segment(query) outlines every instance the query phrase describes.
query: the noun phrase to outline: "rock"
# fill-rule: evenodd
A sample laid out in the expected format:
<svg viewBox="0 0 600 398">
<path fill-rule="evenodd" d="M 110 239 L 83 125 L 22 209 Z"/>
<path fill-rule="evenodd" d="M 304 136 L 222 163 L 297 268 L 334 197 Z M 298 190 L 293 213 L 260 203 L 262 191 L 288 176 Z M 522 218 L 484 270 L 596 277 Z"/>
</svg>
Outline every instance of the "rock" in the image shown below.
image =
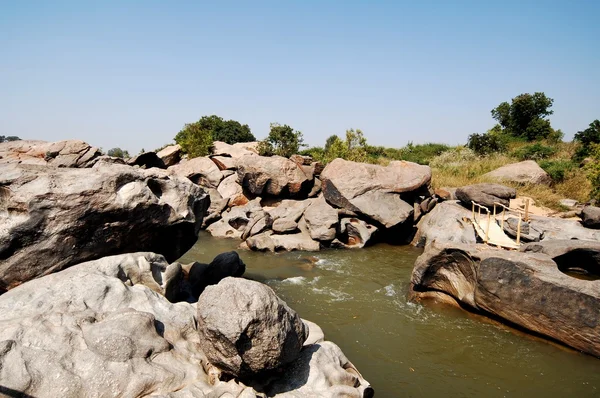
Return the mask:
<svg viewBox="0 0 600 398">
<path fill-rule="evenodd" d="M 586 228 L 578 220 L 536 216 L 532 215 L 529 220 L 530 226 L 541 233 L 541 241 L 552 240 L 568 240 L 572 239 L 597 241 L 600 240 L 600 230 Z"/>
<path fill-rule="evenodd" d="M 373 234 L 377 232 L 377 227 L 370 225 L 363 221 L 355 218 L 343 218 L 340 222 L 340 231 L 338 235 L 338 239 L 343 246 L 349 248 L 362 248 L 370 241 Z"/>
<path fill-rule="evenodd" d="M 255 213 L 258 212 L 263 212 L 262 208 L 260 205 L 260 198 L 256 198 L 245 205 L 231 208 L 221 214 L 221 219 L 208 226 L 206 230 L 214 237 L 241 238 L 243 232 Z"/>
<path fill-rule="evenodd" d="M 119 253 L 150 250 L 162 254 L 170 261 L 180 257 L 195 243 L 208 202 L 202 189 L 185 179 L 169 178 L 163 170 L 144 170 L 118 165 L 105 166 L 98 164 L 91 169 L 53 168 L 32 165 L 0 164 L 0 289 L 11 288 L 30 279 L 88 260 Z"/>
<path fill-rule="evenodd" d="M 210 158 L 221 171 L 226 170 L 235 170 L 237 169 L 235 159 L 230 157 L 220 156 L 211 156 Z"/>
<path fill-rule="evenodd" d="M 298 227 L 298 223 L 297 222 L 287 218 L 282 218 L 275 220 L 272 225 L 272 230 L 276 233 L 285 233 L 292 232 L 296 231 Z"/>
<path fill-rule="evenodd" d="M 218 141 L 214 141 L 213 144 L 212 155 L 228 157 L 233 158 L 237 158 L 248 155 L 258 155 L 258 149 L 257 151 L 258 142 L 238 143 L 232 145 L 222 142 Z"/>
<path fill-rule="evenodd" d="M 565 274 L 559 269 L 560 265 L 544 253 L 515 252 L 492 248 L 482 245 L 430 245 L 416 261 L 411 280 L 410 295 L 415 299 L 433 290 L 450 296 L 463 306 L 559 341 L 574 348 L 600 357 L 600 316 L 597 309 L 600 304 L 600 280 L 591 281 L 579 279 Z M 598 264 L 590 261 L 587 266 L 594 266 L 597 276 Z M 579 258 L 571 250 L 564 255 L 572 255 L 571 259 Z"/>
<path fill-rule="evenodd" d="M 250 250 L 259 251 L 266 251 L 275 252 L 275 242 L 271 239 L 272 231 L 265 231 L 265 232 L 249 237 L 245 242 L 247 246 Z"/>
<path fill-rule="evenodd" d="M 531 253 L 542 253 L 547 255 L 553 259 L 557 264 L 559 269 L 564 272 L 569 270 L 576 269 L 591 276 L 600 276 L 600 269 L 596 266 L 600 264 L 600 241 L 568 240 L 552 240 L 550 241 L 528 243 L 520 248 L 520 252 Z"/>
<path fill-rule="evenodd" d="M 210 199 L 210 205 L 207 211 L 203 221 L 202 227 L 205 228 L 212 223 L 220 219 L 221 215 L 223 211 L 227 206 L 229 202 L 228 198 L 224 199 L 221 195 L 216 189 L 212 188 L 207 188 L 206 191 L 209 195 Z"/>
<path fill-rule="evenodd" d="M 435 241 L 440 242 L 451 242 L 467 244 L 472 243 L 476 243 L 476 234 L 470 220 L 472 216 L 471 212 L 460 205 L 455 201 L 446 201 L 439 204 L 429 213 L 421 218 L 417 226 L 417 232 L 413 241 L 416 246 L 423 247 Z"/>
<path fill-rule="evenodd" d="M 237 174 L 233 174 L 223 179 L 219 185 L 217 189 L 223 198 L 229 199 L 229 203 L 228 203 L 230 207 L 238 206 L 242 206 L 248 203 L 249 201 L 248 197 L 244 193 L 242 187 L 238 184 L 237 179 Z"/>
<path fill-rule="evenodd" d="M 235 251 L 222 253 L 215 257 L 210 264 L 194 263 L 190 269 L 188 278 L 194 296 L 198 298 L 207 286 L 217 284 L 223 279 L 227 277 L 240 277 L 244 274 L 246 267 L 244 263 Z"/>
<path fill-rule="evenodd" d="M 438 188 L 434 190 L 434 194 L 441 200 L 456 200 L 456 188 L 449 188 L 445 187 L 447 188 Z"/>
<path fill-rule="evenodd" d="M 0 163 L 10 163 L 27 164 L 48 165 L 58 167 L 80 168 L 87 167 L 88 163 L 101 155 L 101 153 L 99 149 L 79 140 L 70 140 L 60 141 L 52 143 L 43 141 L 25 140 L 0 143 Z"/>
<path fill-rule="evenodd" d="M 320 176 L 322 172 L 324 169 L 324 165 L 320 162 L 314 162 L 310 165 L 313 166 L 313 172 L 314 176 Z"/>
<path fill-rule="evenodd" d="M 322 184 L 320 180 L 321 179 L 315 178 L 313 187 L 309 193 L 308 196 L 308 198 L 313 198 L 318 196 L 322 189 Z"/>
<path fill-rule="evenodd" d="M 168 172 L 172 175 L 175 175 L 188 178 L 194 183 L 203 187 L 212 188 L 217 188 L 223 178 L 223 175 L 216 165 L 208 157 L 198 157 L 168 168 Z"/>
<path fill-rule="evenodd" d="M 320 251 L 320 246 L 319 242 L 312 240 L 309 234 L 301 232 L 302 233 L 279 235 L 271 235 L 271 238 L 274 244 L 275 251 L 283 250 L 288 251 L 300 250 L 301 251 Z"/>
<path fill-rule="evenodd" d="M 576 208 L 578 204 L 578 201 L 573 199 L 563 199 L 559 201 L 559 204 L 564 207 L 571 209 Z"/>
<path fill-rule="evenodd" d="M 238 181 L 240 181 L 243 188 L 255 195 L 266 195 L 288 197 L 306 197 L 312 186 L 312 182 L 306 176 L 302 169 L 295 163 L 286 158 L 278 156 L 268 157 L 258 156 L 244 156 L 237 159 L 237 165 Z"/>
<path fill-rule="evenodd" d="M 581 212 L 582 224 L 587 228 L 600 229 L 600 208 L 593 206 L 585 206 Z"/>
<path fill-rule="evenodd" d="M 96 166 L 96 164 L 100 164 L 104 166 L 108 165 L 113 164 L 125 165 L 126 163 L 124 159 L 117 157 L 103 155 L 101 156 L 95 157 L 95 158 L 87 163 L 85 167 L 86 167 L 90 168 Z"/>
<path fill-rule="evenodd" d="M 498 184 L 493 184 L 484 183 L 459 187 L 456 191 L 456 196 L 468 209 L 472 209 L 472 201 L 490 209 L 494 207 L 494 203 L 499 203 L 507 207 L 510 205 L 510 199 L 516 198 L 516 191 L 515 189 Z"/>
<path fill-rule="evenodd" d="M 159 158 L 155 152 L 145 152 L 127 160 L 126 163 L 132 166 L 139 166 L 146 169 L 153 168 L 165 169 L 166 167 L 163 161 Z"/>
<path fill-rule="evenodd" d="M 180 144 L 175 145 L 171 145 L 164 148 L 158 152 L 156 154 L 159 159 L 161 159 L 165 167 L 170 167 L 180 162 L 182 153 Z"/>
<path fill-rule="evenodd" d="M 304 213 L 306 209 L 313 201 L 311 200 L 290 200 L 284 199 L 279 202 L 277 206 L 269 210 L 268 211 L 274 221 L 278 220 L 283 219 L 291 220 L 297 222 L 301 218 Z"/>
<path fill-rule="evenodd" d="M 295 163 L 300 166 L 310 166 L 313 162 L 313 160 L 311 156 L 305 156 L 297 154 L 293 154 L 289 159 Z"/>
<path fill-rule="evenodd" d="M 484 175 L 484 177 L 500 181 L 506 181 L 524 184 L 543 184 L 548 185 L 552 183 L 552 179 L 533 159 L 503 166 Z"/>
<path fill-rule="evenodd" d="M 227 373 L 241 377 L 252 376 L 265 371 L 279 369 L 297 358 L 307 336 L 306 327 L 296 312 L 289 308 L 286 303 L 277 297 L 271 288 L 257 282 L 236 278 L 225 278 L 219 284 L 206 287 L 198 302 L 198 330 L 200 337 L 200 346 L 211 364 Z"/>
<path fill-rule="evenodd" d="M 304 216 L 308 229 L 311 238 L 320 241 L 330 241 L 334 239 L 336 234 L 336 227 L 338 223 L 338 212 L 325 201 L 324 197 L 321 196 L 311 202 L 304 213 Z"/>
<path fill-rule="evenodd" d="M 245 240 L 249 237 L 260 233 L 270 228 L 271 228 L 273 221 L 270 215 L 263 211 L 256 211 L 252 216 L 241 235 L 241 239 Z"/>
<path fill-rule="evenodd" d="M 413 207 L 401 199 L 400 194 L 413 193 L 426 188 L 431 179 L 431 171 L 429 167 L 403 161 L 392 161 L 387 167 L 346 161 L 342 159 L 336 159 L 325 167 L 321 175 L 323 194 L 328 203 L 340 208 L 366 216 L 385 227 L 390 228 L 402 223 L 412 215 Z"/>
<path fill-rule="evenodd" d="M 521 230 L 520 237 L 520 242 L 535 242 L 540 241 L 542 236 L 541 232 L 532 227 L 530 223 L 522 220 L 520 230 Z M 507 235 L 511 237 L 516 239 L 517 235 L 519 220 L 517 217 L 508 217 L 504 222 L 503 229 Z"/>
</svg>

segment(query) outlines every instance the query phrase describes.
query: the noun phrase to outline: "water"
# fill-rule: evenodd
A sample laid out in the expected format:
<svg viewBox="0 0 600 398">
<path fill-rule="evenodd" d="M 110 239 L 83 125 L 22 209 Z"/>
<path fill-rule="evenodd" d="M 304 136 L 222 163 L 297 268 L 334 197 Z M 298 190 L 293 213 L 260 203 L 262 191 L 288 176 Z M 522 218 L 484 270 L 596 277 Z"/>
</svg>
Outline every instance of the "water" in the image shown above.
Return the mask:
<svg viewBox="0 0 600 398">
<path fill-rule="evenodd" d="M 370 248 L 342 251 L 331 250 L 314 253 L 298 252 L 275 254 L 238 251 L 247 266 L 246 277 L 266 283 L 304 318 L 315 322 L 323 328 L 326 338 L 337 343 L 375 389 L 376 397 L 581 397 L 600 397 L 600 360 L 527 335 L 449 306 L 421 305 L 407 302 L 406 295 L 413 263 L 422 250 L 407 246 L 378 245 Z M 235 249 L 239 241 L 214 238 L 203 232 L 199 241 L 180 261 L 185 263 L 193 261 L 208 262 L 219 253 Z"/>
</svg>

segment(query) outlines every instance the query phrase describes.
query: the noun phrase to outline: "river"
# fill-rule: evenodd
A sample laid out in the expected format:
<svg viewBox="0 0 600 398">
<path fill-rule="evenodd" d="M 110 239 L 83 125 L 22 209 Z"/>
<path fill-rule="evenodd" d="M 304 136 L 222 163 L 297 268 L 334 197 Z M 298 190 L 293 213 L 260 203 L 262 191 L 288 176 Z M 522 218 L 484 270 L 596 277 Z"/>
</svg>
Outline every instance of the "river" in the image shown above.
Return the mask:
<svg viewBox="0 0 600 398">
<path fill-rule="evenodd" d="M 328 250 L 314 253 L 298 252 L 270 254 L 237 250 L 247 267 L 245 277 L 266 283 L 302 317 L 321 325 L 327 339 L 338 344 L 375 390 L 375 397 L 545 397 L 600 397 L 600 360 L 488 321 L 481 317 L 447 306 L 423 305 L 407 302 L 406 295 L 413 265 L 421 250 L 410 246 L 393 246 L 381 244 L 369 248 L 354 250 Z M 203 231 L 197 244 L 178 261 L 185 263 L 194 261 L 209 262 L 219 253 L 236 249 L 240 241 L 214 238 Z"/>
</svg>

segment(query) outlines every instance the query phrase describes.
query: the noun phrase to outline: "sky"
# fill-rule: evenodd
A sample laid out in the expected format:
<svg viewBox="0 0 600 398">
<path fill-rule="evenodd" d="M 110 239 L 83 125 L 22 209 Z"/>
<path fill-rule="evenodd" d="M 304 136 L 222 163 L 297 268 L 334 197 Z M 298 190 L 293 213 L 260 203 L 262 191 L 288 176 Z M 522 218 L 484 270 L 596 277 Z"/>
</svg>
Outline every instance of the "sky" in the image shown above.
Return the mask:
<svg viewBox="0 0 600 398">
<path fill-rule="evenodd" d="M 257 139 L 267 137 L 270 122 L 287 124 L 302 132 L 308 145 L 323 145 L 327 137 L 355 127 L 362 130 L 370 144 L 400 147 L 410 142 L 465 143 L 469 134 L 485 132 L 495 124 L 489 112 L 500 103 L 523 93 L 542 91 L 554 100 L 552 126 L 563 131 L 568 140 L 600 115 L 600 1 L 349 1 L 56 1 L 0 1 L 0 134 L 51 141 L 77 138 L 106 150 L 117 146 L 135 153 L 168 144 L 184 125 L 211 113 L 249 125 Z"/>
</svg>

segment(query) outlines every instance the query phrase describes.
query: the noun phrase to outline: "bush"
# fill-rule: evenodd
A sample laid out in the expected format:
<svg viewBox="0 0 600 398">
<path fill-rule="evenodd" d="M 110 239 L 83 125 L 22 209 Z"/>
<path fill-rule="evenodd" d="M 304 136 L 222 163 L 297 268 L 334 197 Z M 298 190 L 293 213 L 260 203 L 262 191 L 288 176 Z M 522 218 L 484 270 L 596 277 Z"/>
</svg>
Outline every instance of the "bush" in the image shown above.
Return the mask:
<svg viewBox="0 0 600 398">
<path fill-rule="evenodd" d="M 407 145 L 399 150 L 396 156 L 400 155 L 400 160 L 404 160 L 424 165 L 428 165 L 432 159 L 451 149 L 451 147 L 445 144 L 431 143 L 421 144 L 415 145 L 410 142 Z M 391 155 L 390 158 L 395 159 L 393 149 L 385 151 Z"/>
<path fill-rule="evenodd" d="M 107 155 L 109 156 L 121 158 L 129 158 L 130 156 L 127 150 L 123 150 L 120 148 L 116 147 L 108 150 Z"/>
<path fill-rule="evenodd" d="M 15 136 L 0 136 L 0 143 L 4 142 L 8 142 L 21 140 L 19 137 Z"/>
<path fill-rule="evenodd" d="M 265 156 L 280 155 L 278 156 L 288 157 L 299 152 L 300 147 L 306 146 L 303 141 L 303 134 L 299 131 L 294 131 L 293 128 L 287 125 L 281 125 L 277 123 L 271 123 L 269 135 L 266 139 L 259 143 L 258 150 L 260 155 Z"/>
<path fill-rule="evenodd" d="M 589 148 L 589 153 L 592 160 L 585 166 L 585 170 L 588 178 L 591 183 L 592 187 L 591 198 L 595 200 L 600 201 L 600 144 L 591 144 Z"/>
<path fill-rule="evenodd" d="M 175 136 L 175 140 L 181 147 L 183 152 L 188 154 L 190 158 L 202 156 L 207 156 L 211 151 L 213 144 L 212 132 L 203 127 L 201 121 L 190 124 L 186 124 L 182 130 Z"/>
<path fill-rule="evenodd" d="M 595 120 L 591 123 L 590 123 L 588 128 L 582 131 L 577 132 L 574 137 L 574 141 L 577 141 L 580 145 L 575 154 L 573 160 L 580 162 L 585 158 L 590 155 L 592 145 L 600 143 L 600 120 Z"/>
<path fill-rule="evenodd" d="M 555 183 L 563 182 L 567 176 L 574 168 L 574 166 L 572 162 L 568 160 L 544 160 L 539 163 L 540 167 L 546 171 Z"/>
<path fill-rule="evenodd" d="M 471 134 L 468 138 L 467 147 L 472 150 L 478 155 L 482 156 L 494 153 L 501 153 L 505 152 L 507 148 L 507 144 L 505 139 L 501 135 L 495 134 L 489 132 L 485 134 Z"/>
<path fill-rule="evenodd" d="M 539 143 L 536 143 L 531 145 L 527 145 L 520 148 L 513 152 L 513 156 L 521 160 L 540 160 L 548 158 L 556 153 L 556 149 L 552 147 L 543 145 Z"/>
</svg>

